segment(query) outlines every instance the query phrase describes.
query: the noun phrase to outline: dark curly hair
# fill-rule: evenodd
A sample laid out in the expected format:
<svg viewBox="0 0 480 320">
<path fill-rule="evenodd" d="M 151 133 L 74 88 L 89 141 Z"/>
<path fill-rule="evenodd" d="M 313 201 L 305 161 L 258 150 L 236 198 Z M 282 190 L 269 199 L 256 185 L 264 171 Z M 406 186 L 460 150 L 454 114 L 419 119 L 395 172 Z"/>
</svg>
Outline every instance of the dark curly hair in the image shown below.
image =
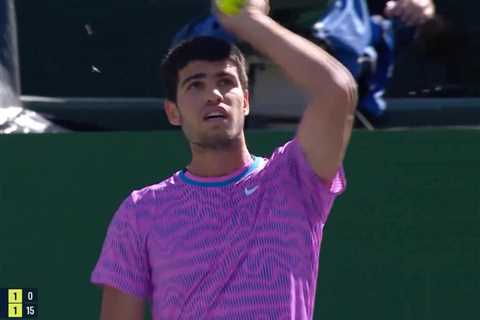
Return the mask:
<svg viewBox="0 0 480 320">
<path fill-rule="evenodd" d="M 209 61 L 213 62 L 228 59 L 237 67 L 239 79 L 241 84 L 244 89 L 248 88 L 247 64 L 244 56 L 238 47 L 233 44 L 219 38 L 207 36 L 203 36 L 187 40 L 179 44 L 169 51 L 162 63 L 161 68 L 162 77 L 165 82 L 166 88 L 166 98 L 175 103 L 177 99 L 178 72 L 186 66 L 192 61 L 198 60 Z"/>
</svg>

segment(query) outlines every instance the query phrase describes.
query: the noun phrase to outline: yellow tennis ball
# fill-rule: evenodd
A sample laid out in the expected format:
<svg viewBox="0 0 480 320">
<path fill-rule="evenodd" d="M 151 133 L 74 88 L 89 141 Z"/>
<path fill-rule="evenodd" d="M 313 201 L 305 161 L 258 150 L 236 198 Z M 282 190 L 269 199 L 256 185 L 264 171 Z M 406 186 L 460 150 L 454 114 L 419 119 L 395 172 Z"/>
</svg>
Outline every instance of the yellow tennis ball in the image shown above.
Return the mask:
<svg viewBox="0 0 480 320">
<path fill-rule="evenodd" d="M 227 15 L 235 15 L 239 13 L 242 9 L 245 4 L 245 0 L 216 0 L 216 5 L 219 11 Z"/>
</svg>

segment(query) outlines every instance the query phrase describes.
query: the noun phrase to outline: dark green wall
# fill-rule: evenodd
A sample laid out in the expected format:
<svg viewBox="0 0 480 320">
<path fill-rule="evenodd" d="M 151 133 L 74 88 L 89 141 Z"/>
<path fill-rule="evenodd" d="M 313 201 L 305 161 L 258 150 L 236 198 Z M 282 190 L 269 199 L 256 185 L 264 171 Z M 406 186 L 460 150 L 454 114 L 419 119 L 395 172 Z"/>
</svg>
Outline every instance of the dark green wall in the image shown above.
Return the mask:
<svg viewBox="0 0 480 320">
<path fill-rule="evenodd" d="M 35 96 L 138 97 L 165 96 L 158 74 L 158 67 L 176 32 L 189 21 L 208 11 L 210 0 L 51 0 L 45 1 L 15 0 L 17 9 L 22 93 Z M 478 77 L 480 66 L 477 57 L 480 51 L 480 22 L 477 18 L 480 2 L 469 0 L 436 0 L 438 11 L 452 24 L 452 30 L 440 38 L 428 38 L 423 44 L 430 49 L 428 58 L 418 53 L 419 49 L 403 48 L 395 70 L 395 77 L 389 86 L 388 95 L 398 97 L 410 96 L 413 90 L 419 95 L 460 97 L 465 96 L 480 96 Z M 272 0 L 273 16 L 296 32 L 307 32 L 307 28 L 295 20 L 296 14 L 310 14 L 322 7 L 326 0 Z M 387 0 L 369 0 L 370 3 L 380 2 L 384 4 Z M 319 18 L 319 14 L 312 15 L 314 21 Z"/>
<path fill-rule="evenodd" d="M 478 302 L 480 290 L 480 172 L 477 167 L 480 162 L 480 132 L 473 130 L 445 130 L 440 131 L 386 132 L 377 133 L 355 132 L 346 162 L 350 189 L 337 202 L 327 226 L 322 250 L 316 309 L 316 319 L 453 319 L 475 319 L 479 317 Z M 161 133 L 130 133 L 0 136 L 0 216 L 0 287 L 35 287 L 39 289 L 40 320 L 68 319 L 73 320 L 97 319 L 100 291 L 88 283 L 89 276 L 97 258 L 107 226 L 116 207 L 129 190 L 159 181 L 188 161 L 188 150 L 177 132 Z M 265 155 L 292 134 L 287 132 L 254 132 L 249 134 L 250 147 L 256 154 Z"/>
</svg>

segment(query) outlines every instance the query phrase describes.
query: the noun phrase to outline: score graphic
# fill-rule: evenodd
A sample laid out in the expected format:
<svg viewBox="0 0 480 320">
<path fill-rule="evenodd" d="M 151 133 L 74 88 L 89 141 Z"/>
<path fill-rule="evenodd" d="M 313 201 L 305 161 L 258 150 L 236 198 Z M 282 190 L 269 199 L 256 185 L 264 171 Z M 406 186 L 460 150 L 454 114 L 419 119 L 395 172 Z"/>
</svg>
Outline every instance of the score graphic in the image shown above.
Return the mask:
<svg viewBox="0 0 480 320">
<path fill-rule="evenodd" d="M 38 299 L 38 290 L 30 288 L 0 288 L 0 319 L 37 319 L 38 315 L 38 309 L 37 305 Z"/>
</svg>

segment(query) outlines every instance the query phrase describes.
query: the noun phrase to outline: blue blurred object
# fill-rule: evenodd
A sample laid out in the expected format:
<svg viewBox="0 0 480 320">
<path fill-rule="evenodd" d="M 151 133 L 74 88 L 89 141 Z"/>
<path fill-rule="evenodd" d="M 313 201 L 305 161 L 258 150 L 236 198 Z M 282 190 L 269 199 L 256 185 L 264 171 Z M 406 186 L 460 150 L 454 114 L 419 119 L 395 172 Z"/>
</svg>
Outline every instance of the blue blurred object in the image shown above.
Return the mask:
<svg viewBox="0 0 480 320">
<path fill-rule="evenodd" d="M 180 43 L 187 40 L 191 39 L 195 37 L 204 36 L 210 36 L 214 37 L 219 38 L 232 43 L 236 42 L 236 39 L 234 35 L 226 31 L 220 24 L 215 16 L 211 14 L 194 19 L 180 30 L 177 32 L 172 43 L 171 47 L 174 47 Z"/>
<path fill-rule="evenodd" d="M 392 76 L 395 62 L 395 42 L 392 22 L 379 16 L 375 16 L 370 18 L 371 37 L 369 46 L 366 49 L 366 53 L 370 62 L 369 68 L 361 82 L 362 90 L 359 101 L 359 108 L 375 118 L 381 117 L 384 113 L 387 106 L 384 97 L 385 91 L 388 81 Z"/>
<path fill-rule="evenodd" d="M 350 71 L 355 78 L 358 78 L 361 72 L 361 67 L 358 60 L 365 52 L 370 43 L 371 35 L 370 18 L 367 4 L 362 0 L 338 0 L 333 2 L 317 23 L 313 25 L 313 36 L 325 42 L 334 53 L 336 58 L 342 62 Z"/>
<path fill-rule="evenodd" d="M 392 21 L 385 19 L 380 16 L 370 16 L 367 3 L 363 0 L 336 0 L 313 27 L 313 36 L 325 42 L 331 50 L 334 56 L 348 68 L 359 84 L 360 92 L 359 109 L 366 112 L 375 118 L 382 116 L 386 109 L 386 103 L 383 96 L 388 79 L 392 77 L 394 65 L 394 55 L 395 45 L 394 30 Z"/>
</svg>

